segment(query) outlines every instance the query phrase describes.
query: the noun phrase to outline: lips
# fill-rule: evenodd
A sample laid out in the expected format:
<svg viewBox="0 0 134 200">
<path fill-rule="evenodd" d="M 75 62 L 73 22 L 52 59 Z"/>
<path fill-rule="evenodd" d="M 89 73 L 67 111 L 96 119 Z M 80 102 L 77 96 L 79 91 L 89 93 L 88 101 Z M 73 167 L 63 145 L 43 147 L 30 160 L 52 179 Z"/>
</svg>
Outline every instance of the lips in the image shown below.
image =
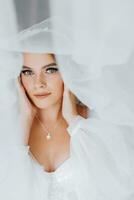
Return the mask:
<svg viewBox="0 0 134 200">
<path fill-rule="evenodd" d="M 52 93 L 40 93 L 33 95 L 38 98 L 44 98 L 50 95 Z"/>
</svg>

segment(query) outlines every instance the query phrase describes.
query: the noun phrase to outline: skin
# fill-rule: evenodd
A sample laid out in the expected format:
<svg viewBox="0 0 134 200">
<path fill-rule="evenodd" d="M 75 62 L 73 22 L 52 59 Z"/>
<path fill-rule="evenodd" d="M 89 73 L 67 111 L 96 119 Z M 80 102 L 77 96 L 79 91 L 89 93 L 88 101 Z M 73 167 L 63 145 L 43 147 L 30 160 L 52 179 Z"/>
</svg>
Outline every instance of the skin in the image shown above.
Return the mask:
<svg viewBox="0 0 134 200">
<path fill-rule="evenodd" d="M 54 63 L 56 63 L 54 56 L 50 54 L 35 54 L 25 53 L 23 57 L 24 57 L 24 64 L 19 80 L 19 87 L 22 111 L 22 121 L 24 122 L 23 126 L 25 127 L 26 135 L 26 144 L 30 145 L 30 150 L 40 165 L 44 166 L 44 170 L 47 172 L 52 172 L 56 170 L 62 163 L 70 157 L 70 137 L 66 129 L 69 124 L 78 114 L 78 112 L 75 101 L 75 97 L 67 88 L 64 84 L 58 68 Z M 35 115 L 39 115 L 38 116 L 40 120 L 47 128 L 52 134 L 53 140 L 45 140 L 46 132 L 41 128 L 40 124 Z M 35 95 L 41 92 L 47 92 L 52 93 L 46 98 L 42 99 L 38 99 Z M 54 132 L 53 128 L 57 122 L 58 124 Z M 26 112 L 24 116 L 24 108 Z"/>
</svg>

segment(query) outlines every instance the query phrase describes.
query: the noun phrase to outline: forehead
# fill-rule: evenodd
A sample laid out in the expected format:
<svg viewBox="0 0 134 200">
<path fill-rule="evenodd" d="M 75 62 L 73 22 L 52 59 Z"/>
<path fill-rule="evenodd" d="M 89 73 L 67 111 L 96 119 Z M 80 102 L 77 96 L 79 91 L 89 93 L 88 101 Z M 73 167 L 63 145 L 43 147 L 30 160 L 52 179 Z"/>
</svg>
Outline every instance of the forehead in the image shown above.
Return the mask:
<svg viewBox="0 0 134 200">
<path fill-rule="evenodd" d="M 23 64 L 30 67 L 36 67 L 34 66 L 39 67 L 55 62 L 56 62 L 55 59 L 54 55 L 52 54 L 44 54 L 46 53 L 42 54 L 28 53 L 23 53 Z"/>
</svg>

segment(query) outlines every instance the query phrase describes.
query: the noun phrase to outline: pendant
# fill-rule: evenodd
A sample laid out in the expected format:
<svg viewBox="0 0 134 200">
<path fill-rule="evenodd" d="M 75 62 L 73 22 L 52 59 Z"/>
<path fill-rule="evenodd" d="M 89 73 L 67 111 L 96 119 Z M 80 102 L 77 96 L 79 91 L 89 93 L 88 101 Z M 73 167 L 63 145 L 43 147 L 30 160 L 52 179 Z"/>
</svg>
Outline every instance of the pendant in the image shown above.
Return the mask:
<svg viewBox="0 0 134 200">
<path fill-rule="evenodd" d="M 46 137 L 48 141 L 49 140 L 51 139 L 51 134 L 49 132 Z"/>
</svg>

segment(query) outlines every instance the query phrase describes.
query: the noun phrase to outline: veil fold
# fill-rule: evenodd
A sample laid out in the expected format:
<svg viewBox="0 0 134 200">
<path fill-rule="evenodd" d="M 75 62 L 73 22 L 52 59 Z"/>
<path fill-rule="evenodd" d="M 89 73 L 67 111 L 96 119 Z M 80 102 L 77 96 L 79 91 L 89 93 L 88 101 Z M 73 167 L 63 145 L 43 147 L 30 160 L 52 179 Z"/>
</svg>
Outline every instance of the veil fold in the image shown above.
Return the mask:
<svg viewBox="0 0 134 200">
<path fill-rule="evenodd" d="M 133 57 L 134 53 L 134 30 L 133 23 L 134 15 L 133 10 L 134 4 L 131 0 L 127 1 L 116 1 L 108 2 L 104 0 L 95 3 L 85 0 L 85 4 L 79 1 L 76 7 L 74 6 L 76 2 L 72 3 L 68 2 L 68 7 L 70 10 L 70 15 L 72 18 L 72 22 L 66 12 L 58 16 L 54 16 L 53 13 L 58 13 L 58 9 L 54 2 L 50 9 L 50 17 L 25 29 L 21 28 L 21 31 L 18 31 L 21 26 L 17 24 L 18 18 L 17 20 L 18 13 L 16 1 L 11 1 L 7 8 L 7 2 L 3 3 L 3 11 L 1 14 L 8 12 L 9 14 L 1 23 L 2 32 L 0 35 L 0 70 L 0 82 L 1 92 L 2 90 L 1 101 L 2 109 L 8 105 L 12 105 L 12 101 L 15 102 L 15 97 L 14 93 L 11 94 L 11 81 L 19 75 L 23 61 L 22 58 L 22 52 L 26 52 L 51 53 L 55 54 L 63 78 L 65 83 L 80 100 L 83 103 L 90 108 L 91 114 L 95 113 L 98 118 L 106 122 L 133 128 L 134 126 L 134 81 L 133 77 L 134 71 L 134 61 Z M 85 12 L 80 12 L 82 4 L 85 9 Z M 11 96 L 10 100 L 7 99 L 7 95 Z M 65 2 L 61 2 L 61 8 Z M 5 93 L 6 87 L 8 92 Z M 6 79 L 9 83 L 9 87 L 8 85 Z M 6 24 L 10 22 L 8 26 Z"/>
<path fill-rule="evenodd" d="M 0 35 L 0 82 L 1 82 L 0 86 L 2 94 L 0 99 L 1 101 L 1 109 L 16 102 L 13 87 L 13 79 L 17 77 L 20 72 L 23 60 L 22 59 L 22 52 L 26 52 L 51 53 L 55 54 L 58 62 L 61 73 L 66 85 L 73 91 L 80 100 L 83 103 L 90 108 L 91 114 L 95 113 L 98 118 L 104 121 L 112 123 L 116 125 L 134 128 L 134 81 L 133 77 L 134 71 L 134 50 L 134 30 L 133 23 L 134 15 L 133 10 L 134 4 L 131 0 L 127 1 L 117 1 L 107 2 L 104 0 L 95 3 L 85 0 L 85 4 L 78 2 L 76 7 L 69 2 L 68 6 L 72 20 L 71 22 L 66 12 L 60 16 L 53 16 L 53 13 L 58 13 L 54 1 L 50 11 L 51 17 L 40 22 L 20 31 L 18 31 L 20 26 L 17 23 L 17 5 L 16 1 L 11 1 L 7 8 L 7 1 L 2 2 L 3 8 L 1 14 L 8 12 L 8 16 L 2 21 L 1 25 L 2 31 Z M 80 11 L 82 5 L 86 9 L 84 13 Z M 13 98 L 8 99 L 8 95 Z M 66 2 L 62 2 L 61 6 Z M 11 89 L 14 93 L 11 94 Z M 10 22 L 8 26 L 6 24 Z"/>
<path fill-rule="evenodd" d="M 6 6 L 6 1 L 3 2 L 3 9 L 7 10 L 10 8 L 10 14 L 6 17 L 11 20 L 10 26 L 7 25 L 7 21 L 3 21 L 0 25 L 4 33 L 11 32 L 7 35 L 0 32 L 0 112 L 2 113 L 0 123 L 0 148 L 6 143 L 8 138 L 8 144 L 23 144 L 23 134 L 19 126 L 19 111 L 18 96 L 15 84 L 15 80 L 19 74 L 23 63 L 22 52 L 43 53 L 51 53 L 55 54 L 64 82 L 68 87 L 80 100 L 84 104 L 90 108 L 88 130 L 93 132 L 97 132 L 102 139 L 112 156 L 117 162 L 118 167 L 123 171 L 123 167 L 118 161 L 118 155 L 125 164 L 126 161 L 125 175 L 131 179 L 130 183 L 131 187 L 129 193 L 128 184 L 126 194 L 123 190 L 124 200 L 132 199 L 127 197 L 128 193 L 132 195 L 133 177 L 133 168 L 134 164 L 133 160 L 134 146 L 134 58 L 134 4 L 133 0 L 114 0 L 110 1 L 102 0 L 97 1 L 87 0 L 81 2 L 76 0 L 72 3 L 68 2 L 68 8 L 70 12 L 66 12 L 61 15 L 54 1 L 51 1 L 50 16 L 49 18 L 42 20 L 35 24 L 19 31 L 20 24 L 18 25 L 15 16 L 17 17 L 13 6 Z M 97 122 L 91 119 L 90 123 L 90 118 L 97 119 Z M 66 1 L 62 1 L 61 8 Z M 120 152 L 124 152 L 122 156 Z"/>
</svg>

